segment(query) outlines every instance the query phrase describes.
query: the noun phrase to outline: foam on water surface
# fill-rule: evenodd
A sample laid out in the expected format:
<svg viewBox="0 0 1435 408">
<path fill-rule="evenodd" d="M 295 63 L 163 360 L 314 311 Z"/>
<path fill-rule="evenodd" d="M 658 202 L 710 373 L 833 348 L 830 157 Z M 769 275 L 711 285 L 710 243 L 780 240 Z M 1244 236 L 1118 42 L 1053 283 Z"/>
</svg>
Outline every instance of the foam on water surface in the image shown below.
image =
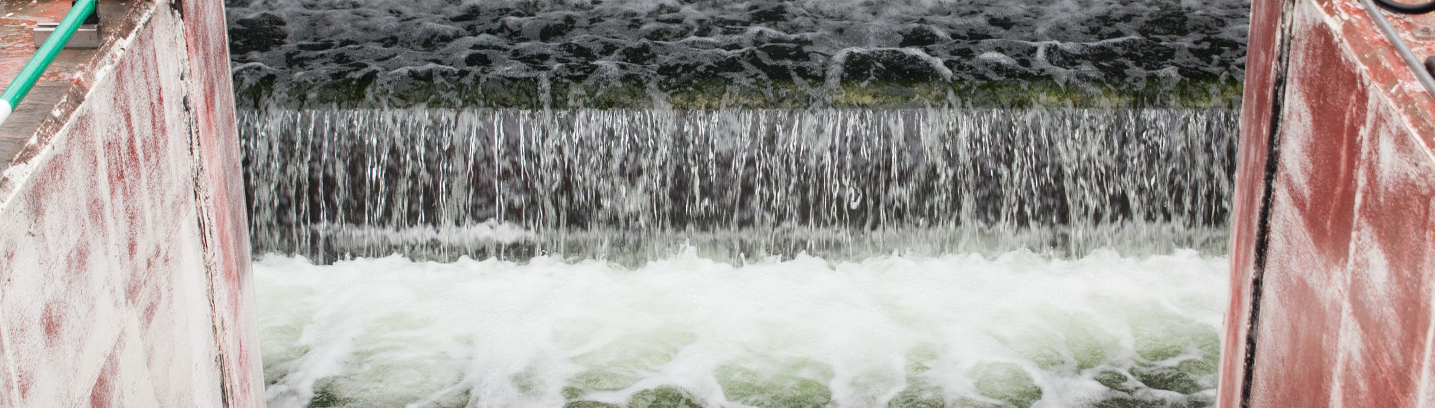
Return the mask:
<svg viewBox="0 0 1435 408">
<path fill-rule="evenodd" d="M 269 406 L 273 407 L 814 407 L 1189 407 L 1212 405 L 1226 292 L 1225 240 L 1249 7 L 1239 0 L 734 0 L 226 0 L 237 102 L 248 110 L 239 116 L 254 246 L 262 255 L 255 268 Z"/>
<path fill-rule="evenodd" d="M 256 261 L 255 271 L 268 398 L 271 407 L 334 406 L 367 407 L 551 406 L 591 407 L 725 406 L 1084 407 L 1206 406 L 1213 402 L 1222 314 L 1227 294 L 1226 259 L 1188 251 L 1137 257 L 1101 249 L 1078 259 L 1054 258 L 1022 250 L 995 256 L 876 257 L 842 262 L 807 256 L 732 264 L 705 258 L 688 250 L 632 268 L 598 260 L 568 261 L 540 256 L 525 262 L 462 259 L 446 263 L 412 261 L 398 256 L 356 259 L 318 266 L 300 257 L 269 255 Z"/>
</svg>

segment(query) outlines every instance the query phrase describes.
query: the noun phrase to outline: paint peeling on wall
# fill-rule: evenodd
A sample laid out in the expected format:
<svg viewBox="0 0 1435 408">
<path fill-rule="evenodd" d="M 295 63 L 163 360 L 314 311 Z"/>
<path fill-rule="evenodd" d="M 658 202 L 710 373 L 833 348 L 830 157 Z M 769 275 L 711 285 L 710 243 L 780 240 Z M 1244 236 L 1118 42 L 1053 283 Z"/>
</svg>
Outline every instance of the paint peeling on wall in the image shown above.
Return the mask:
<svg viewBox="0 0 1435 408">
<path fill-rule="evenodd" d="M 219 0 L 191 0 L 180 3 L 135 3 L 132 32 L 108 44 L 110 52 L 56 109 L 61 122 L 44 127 L 0 181 L 0 280 L 0 405 L 18 407 L 89 406 L 263 406 L 249 286 L 249 251 L 222 10 Z"/>
<path fill-rule="evenodd" d="M 1435 162 L 1428 147 L 1435 134 L 1428 114 L 1435 106 L 1435 99 L 1422 90 L 1400 85 L 1418 82 L 1356 0 L 1257 0 L 1253 5 L 1252 34 L 1243 118 L 1237 209 L 1233 221 L 1233 301 L 1229 312 L 1219 405 L 1223 407 L 1431 406 L 1428 388 L 1435 340 L 1431 271 L 1435 271 Z"/>
</svg>

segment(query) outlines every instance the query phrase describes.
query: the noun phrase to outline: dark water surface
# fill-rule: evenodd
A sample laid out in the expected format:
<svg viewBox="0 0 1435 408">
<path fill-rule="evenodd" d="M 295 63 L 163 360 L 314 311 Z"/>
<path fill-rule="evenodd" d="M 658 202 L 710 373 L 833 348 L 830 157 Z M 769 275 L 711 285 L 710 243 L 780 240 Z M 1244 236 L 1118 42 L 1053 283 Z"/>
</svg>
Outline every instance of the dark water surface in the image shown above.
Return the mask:
<svg viewBox="0 0 1435 408">
<path fill-rule="evenodd" d="M 241 106 L 371 107 L 375 106 L 520 107 L 648 107 L 667 103 L 680 107 L 769 107 L 990 105 L 1067 102 L 1089 105 L 1230 103 L 1239 90 L 1248 20 L 1248 3 L 1240 0 L 944 0 L 670 1 L 648 0 L 570 1 L 349 0 L 228 0 L 232 59 Z"/>
</svg>

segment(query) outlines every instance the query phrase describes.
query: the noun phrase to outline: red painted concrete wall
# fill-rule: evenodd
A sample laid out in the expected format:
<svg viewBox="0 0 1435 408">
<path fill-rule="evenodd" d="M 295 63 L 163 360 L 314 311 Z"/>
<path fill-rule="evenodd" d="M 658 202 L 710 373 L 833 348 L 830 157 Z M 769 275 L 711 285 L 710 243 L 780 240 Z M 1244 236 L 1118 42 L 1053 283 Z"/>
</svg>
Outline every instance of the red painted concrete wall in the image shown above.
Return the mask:
<svg viewBox="0 0 1435 408">
<path fill-rule="evenodd" d="M 248 241 L 221 0 L 188 0 L 171 4 L 137 3 L 132 35 L 119 40 L 103 64 L 76 84 L 83 99 L 60 104 L 69 119 L 44 128 L 0 178 L 0 407 L 110 406 L 155 407 L 263 406 L 262 380 L 252 310 Z"/>
<path fill-rule="evenodd" d="M 1228 314 L 1219 401 L 1221 407 L 1323 407 L 1328 406 L 1383 407 L 1433 406 L 1435 334 L 1431 311 L 1435 277 L 1435 159 L 1430 148 L 1435 129 L 1429 118 L 1435 103 L 1359 3 L 1351 0 L 1254 0 L 1252 22 L 1232 246 L 1232 303 Z"/>
</svg>

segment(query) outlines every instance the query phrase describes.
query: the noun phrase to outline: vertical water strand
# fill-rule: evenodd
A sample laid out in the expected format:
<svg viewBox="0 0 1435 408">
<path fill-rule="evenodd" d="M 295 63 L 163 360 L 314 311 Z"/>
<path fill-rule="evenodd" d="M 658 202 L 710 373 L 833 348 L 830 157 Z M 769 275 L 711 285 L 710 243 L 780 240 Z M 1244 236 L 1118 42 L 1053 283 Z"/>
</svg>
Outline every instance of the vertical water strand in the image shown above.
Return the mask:
<svg viewBox="0 0 1435 408">
<path fill-rule="evenodd" d="M 327 159 L 330 153 L 329 138 L 325 137 L 315 137 L 313 151 L 317 157 L 310 169 L 310 173 L 318 176 L 315 183 L 316 187 L 312 193 L 319 198 L 316 204 L 317 220 L 311 222 L 317 222 L 319 226 L 329 225 L 329 201 L 330 193 L 328 181 L 332 174 L 328 167 L 329 163 Z M 315 127 L 318 135 L 336 134 L 336 130 L 332 125 L 334 116 L 326 116 L 318 118 L 318 123 Z M 329 234 L 317 234 L 312 241 L 317 248 L 324 248 L 329 238 Z"/>
<path fill-rule="evenodd" d="M 421 181 L 417 176 L 415 155 L 422 149 L 415 145 L 414 141 L 426 136 L 416 132 L 416 123 L 421 120 L 422 112 L 406 112 L 391 110 L 382 111 L 384 120 L 388 122 L 387 131 L 392 133 L 390 150 L 393 158 L 390 169 L 391 176 L 386 177 L 392 189 L 388 229 L 398 232 L 393 236 L 400 237 L 412 233 L 413 216 L 423 210 L 417 205 L 418 197 L 414 197 L 417 190 L 416 184 Z M 395 243 L 400 253 L 413 253 L 414 243 L 409 240 L 397 239 Z"/>
<path fill-rule="evenodd" d="M 390 222 L 386 216 L 391 197 L 387 174 L 388 168 L 388 163 L 391 158 L 390 146 L 394 136 L 387 131 L 384 127 L 387 123 L 381 114 L 374 114 L 374 112 L 365 112 L 368 124 L 364 129 L 368 137 L 372 139 L 369 170 L 370 178 L 370 190 L 372 206 L 366 213 L 371 220 L 364 226 L 376 227 L 371 229 L 372 233 L 368 241 L 375 246 L 382 246 L 379 231 L 389 227 Z"/>
<path fill-rule="evenodd" d="M 429 132 L 431 124 L 430 115 L 435 111 L 427 109 L 417 111 L 416 120 L 410 122 L 411 128 L 406 131 L 413 138 L 408 141 L 413 147 L 407 150 L 414 155 L 410 158 L 413 162 L 407 166 L 418 173 L 405 178 L 418 181 L 413 187 L 416 191 L 408 196 L 417 201 L 408 207 L 415 213 L 407 218 L 411 224 L 405 227 L 414 227 L 431 225 L 427 217 L 432 213 L 426 192 L 432 191 L 428 188 L 432 180 L 429 175 L 429 167 L 430 143 L 438 136 Z"/>
<path fill-rule="evenodd" d="M 276 203 L 284 213 L 286 223 L 289 227 L 286 238 L 292 245 L 301 250 L 306 250 L 299 239 L 300 220 L 297 213 L 298 203 L 294 201 L 299 197 L 303 197 L 296 191 L 298 182 L 294 174 L 300 172 L 293 167 L 286 166 L 282 168 L 285 173 L 281 179 L 283 191 L 281 202 Z M 301 117 L 296 115 L 295 131 L 286 135 L 281 140 L 286 151 L 284 156 L 294 161 L 296 165 L 307 166 L 297 148 L 296 143 L 302 136 L 303 129 L 301 123 L 296 120 Z"/>
<path fill-rule="evenodd" d="M 1225 109 L 1183 110 L 1049 109 L 1035 112 L 991 109 L 644 111 L 592 110 L 588 111 L 432 110 L 422 111 L 299 111 L 246 112 L 241 118 L 256 250 L 298 251 L 316 259 L 412 252 L 443 259 L 506 252 L 518 257 L 549 253 L 579 256 L 619 252 L 640 258 L 662 254 L 687 241 L 717 256 L 791 255 L 803 251 L 851 256 L 898 251 L 925 252 L 1018 245 L 1041 251 L 1079 253 L 1105 246 L 1135 245 L 1137 235 L 1164 236 L 1220 227 L 1229 209 L 1220 203 L 1229 196 L 1236 114 Z M 1216 247 L 1219 243 L 1191 235 L 1183 238 L 1194 245 Z M 501 240 L 495 233 L 505 228 L 516 232 Z"/>
<path fill-rule="evenodd" d="M 556 218 L 549 216 L 547 201 L 556 197 L 548 188 L 549 175 L 544 166 L 549 159 L 547 148 L 547 138 L 561 131 L 555 128 L 555 114 L 552 110 L 533 110 L 525 119 L 530 122 L 518 134 L 518 148 L 520 153 L 515 156 L 518 160 L 518 168 L 522 169 L 521 184 L 524 192 L 520 195 L 524 198 L 521 207 L 522 217 L 527 220 L 533 220 L 534 229 L 546 234 L 558 231 L 561 227 Z"/>
<path fill-rule="evenodd" d="M 538 194 L 536 211 L 539 217 L 549 220 L 554 233 L 561 233 L 566 222 L 565 217 L 559 207 L 569 199 L 558 189 L 563 175 L 558 169 L 562 159 L 562 138 L 556 135 L 569 133 L 569 122 L 563 113 L 545 109 L 544 114 L 545 119 L 543 124 L 544 134 L 535 140 L 536 148 L 539 153 L 535 164 L 539 170 L 537 176 L 538 190 L 534 193 Z"/>
<path fill-rule="evenodd" d="M 536 184 L 537 174 L 530 162 L 534 161 L 541 156 L 541 151 L 534 143 L 539 140 L 546 130 L 546 113 L 541 111 L 533 111 L 523 116 L 522 121 L 516 129 L 515 151 L 514 155 L 518 190 L 513 196 L 519 199 L 516 210 L 521 218 L 527 221 L 528 228 L 542 232 L 552 231 L 557 227 L 548 219 L 544 218 L 535 212 L 539 207 L 535 205 L 540 196 L 541 186 Z"/>
<path fill-rule="evenodd" d="M 450 138 L 452 149 L 450 166 L 455 176 L 447 178 L 448 189 L 453 197 L 449 207 L 447 217 L 451 220 L 449 227 L 454 229 L 456 234 L 461 233 L 470 224 L 480 225 L 484 220 L 478 212 L 473 203 L 477 190 L 484 189 L 483 185 L 474 183 L 473 165 L 476 148 L 475 143 L 474 115 L 474 111 L 458 111 L 454 116 L 452 134 Z M 486 248 L 471 240 L 465 239 L 455 255 L 470 255 L 478 257 L 491 252 L 491 248 Z"/>
<path fill-rule="evenodd" d="M 381 194 L 378 189 L 380 181 L 378 160 L 380 156 L 378 152 L 381 135 L 377 135 L 361 130 L 367 130 L 371 122 L 369 115 L 364 115 L 357 112 L 349 112 L 355 125 L 352 135 L 362 141 L 363 156 L 361 156 L 364 163 L 362 167 L 363 196 L 353 198 L 360 204 L 359 210 L 362 220 L 361 226 L 374 226 L 377 222 L 375 209 L 381 205 Z M 358 241 L 362 243 L 369 243 L 376 239 L 371 231 L 359 231 Z"/>
<path fill-rule="evenodd" d="M 454 252 L 463 249 L 462 242 L 453 240 L 455 220 L 453 216 L 452 202 L 456 197 L 451 190 L 451 183 L 447 180 L 456 179 L 463 175 L 452 166 L 457 161 L 453 149 L 453 140 L 455 133 L 454 123 L 458 115 L 450 110 L 445 110 L 434 119 L 434 129 L 436 141 L 432 154 L 436 160 L 429 183 L 433 184 L 436 194 L 431 198 L 434 211 L 437 243 L 456 242 L 457 245 L 439 245 L 435 249 L 441 259 L 450 259 L 456 256 Z"/>
<path fill-rule="evenodd" d="M 434 139 L 434 145 L 430 154 L 434 159 L 428 182 L 436 193 L 429 199 L 432 209 L 434 238 L 431 242 L 441 243 L 450 241 L 454 222 L 450 215 L 452 211 L 449 206 L 452 195 L 447 180 L 462 176 L 453 169 L 452 142 L 454 131 L 452 124 L 456 116 L 452 111 L 442 110 L 440 115 L 432 118 L 431 128 L 433 133 L 430 137 Z M 452 252 L 462 248 L 459 241 L 458 246 L 432 244 L 437 247 L 433 249 L 441 259 L 453 259 Z"/>
<path fill-rule="evenodd" d="M 310 244 L 310 234 L 306 227 L 310 218 L 308 213 L 310 201 L 306 197 L 312 197 L 309 185 L 309 170 L 312 165 L 312 150 L 307 144 L 315 136 L 314 121 L 320 117 L 312 116 L 303 116 L 299 125 L 301 131 L 297 133 L 293 145 L 299 161 L 302 165 L 291 168 L 289 170 L 297 175 L 291 179 L 295 181 L 293 189 L 294 197 L 291 216 L 294 220 L 293 236 L 300 248 L 306 248 L 306 252 L 312 252 L 314 248 Z"/>
<path fill-rule="evenodd" d="M 908 132 L 904 115 L 901 111 L 884 114 L 879 111 L 869 111 L 880 124 L 874 128 L 878 131 L 877 137 L 870 138 L 872 147 L 871 151 L 875 164 L 867 166 L 877 179 L 872 185 L 877 189 L 872 194 L 870 210 L 876 214 L 872 223 L 872 230 L 876 231 L 878 238 L 874 244 L 885 247 L 883 238 L 889 229 L 900 207 L 896 190 L 901 167 L 905 164 L 899 156 L 901 149 L 905 147 L 905 137 Z M 908 183 L 916 180 L 903 180 L 902 183 Z"/>
<path fill-rule="evenodd" d="M 491 131 L 493 155 L 492 153 L 493 179 L 493 197 L 495 213 L 495 219 L 502 221 L 507 220 L 503 199 L 504 193 L 501 183 L 501 176 L 503 169 L 501 161 L 503 136 L 506 132 L 502 120 L 502 115 L 493 115 L 492 120 L 493 125 Z"/>
<path fill-rule="evenodd" d="M 1058 144 L 1060 158 L 1063 190 L 1079 195 L 1068 200 L 1065 211 L 1065 218 L 1075 225 L 1092 225 L 1091 215 L 1087 204 L 1092 202 L 1094 193 L 1083 188 L 1091 182 L 1080 176 L 1084 167 L 1097 160 L 1096 156 L 1103 153 L 1098 151 L 1087 152 L 1072 147 L 1089 144 L 1093 150 L 1104 149 L 1103 140 L 1091 137 L 1096 133 L 1083 122 L 1088 118 L 1087 111 L 1081 110 L 1061 118 L 1061 127 L 1072 130 L 1071 137 Z M 1068 251 L 1074 251 L 1079 243 L 1085 240 L 1083 229 L 1076 229 L 1069 234 L 1067 243 L 1063 248 Z"/>
</svg>

